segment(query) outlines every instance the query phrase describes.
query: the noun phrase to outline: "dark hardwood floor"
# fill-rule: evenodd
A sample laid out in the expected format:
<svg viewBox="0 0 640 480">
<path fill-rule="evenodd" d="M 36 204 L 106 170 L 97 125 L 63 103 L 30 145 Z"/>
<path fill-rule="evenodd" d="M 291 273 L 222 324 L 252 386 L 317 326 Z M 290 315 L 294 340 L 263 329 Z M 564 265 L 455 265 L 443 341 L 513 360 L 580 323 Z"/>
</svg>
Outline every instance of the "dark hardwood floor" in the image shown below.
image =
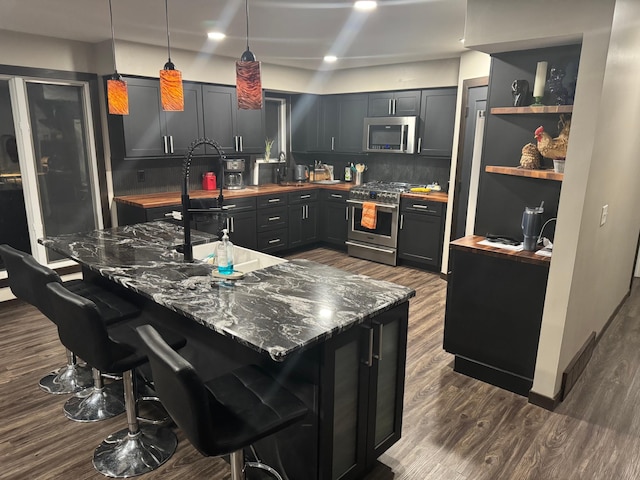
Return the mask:
<svg viewBox="0 0 640 480">
<path fill-rule="evenodd" d="M 529 479 L 550 480 L 630 480 L 640 478 L 640 416 L 637 412 L 640 401 L 640 286 L 636 281 L 631 295 L 598 345 L 591 361 L 569 396 L 554 413 L 528 403 L 525 398 L 453 372 L 451 356 L 442 350 L 442 343 L 446 282 L 435 274 L 405 267 L 390 267 L 352 258 L 329 249 L 320 248 L 291 256 L 311 259 L 350 271 L 403 284 L 416 289 L 417 295 L 411 302 L 403 438 L 380 458 L 377 467 L 366 476 L 366 480 L 522 480 Z M 91 457 L 94 449 L 107 434 L 125 427 L 126 419 L 122 416 L 99 423 L 80 424 L 67 420 L 61 412 L 66 396 L 45 395 L 36 385 L 41 376 L 64 361 L 64 350 L 58 341 L 55 327 L 34 308 L 17 301 L 0 305 L 0 479 L 104 479 L 92 468 Z M 202 457 L 178 431 L 179 445 L 175 456 L 158 470 L 139 478 L 156 479 L 228 479 L 227 463 L 219 459 Z"/>
</svg>

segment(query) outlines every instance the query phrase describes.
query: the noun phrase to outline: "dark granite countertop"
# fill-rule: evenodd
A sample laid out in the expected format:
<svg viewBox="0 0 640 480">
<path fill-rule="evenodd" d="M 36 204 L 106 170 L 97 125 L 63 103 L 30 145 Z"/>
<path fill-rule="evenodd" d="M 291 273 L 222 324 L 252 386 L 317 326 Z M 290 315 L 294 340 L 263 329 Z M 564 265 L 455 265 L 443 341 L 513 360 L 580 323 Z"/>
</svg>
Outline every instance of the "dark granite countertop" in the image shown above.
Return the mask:
<svg viewBox="0 0 640 480">
<path fill-rule="evenodd" d="M 40 239 L 41 244 L 76 261 L 85 267 L 213 330 L 280 361 L 290 354 L 327 338 L 405 302 L 415 295 L 415 291 L 403 286 L 348 272 L 307 260 L 293 260 L 248 273 L 238 281 L 221 281 L 212 277 L 213 266 L 205 263 L 183 263 L 182 254 L 176 252 L 174 247 L 182 243 L 182 228 L 168 222 L 159 221 Z M 207 240 L 194 231 L 194 241 Z"/>
</svg>

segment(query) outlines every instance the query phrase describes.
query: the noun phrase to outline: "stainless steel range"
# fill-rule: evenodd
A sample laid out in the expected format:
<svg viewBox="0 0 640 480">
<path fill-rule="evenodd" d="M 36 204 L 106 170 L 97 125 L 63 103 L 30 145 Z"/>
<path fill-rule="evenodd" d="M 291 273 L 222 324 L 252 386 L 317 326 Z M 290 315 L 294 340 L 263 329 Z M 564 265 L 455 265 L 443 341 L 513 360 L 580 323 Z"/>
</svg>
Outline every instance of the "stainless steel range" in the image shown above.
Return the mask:
<svg viewBox="0 0 640 480">
<path fill-rule="evenodd" d="M 395 266 L 397 262 L 397 248 L 400 200 L 402 193 L 410 190 L 409 184 L 396 182 L 370 182 L 352 188 L 349 193 L 350 217 L 351 221 L 349 227 L 347 244 L 349 255 Z M 374 230 L 361 226 L 363 206 L 365 202 L 375 203 L 376 215 L 376 225 Z"/>
</svg>

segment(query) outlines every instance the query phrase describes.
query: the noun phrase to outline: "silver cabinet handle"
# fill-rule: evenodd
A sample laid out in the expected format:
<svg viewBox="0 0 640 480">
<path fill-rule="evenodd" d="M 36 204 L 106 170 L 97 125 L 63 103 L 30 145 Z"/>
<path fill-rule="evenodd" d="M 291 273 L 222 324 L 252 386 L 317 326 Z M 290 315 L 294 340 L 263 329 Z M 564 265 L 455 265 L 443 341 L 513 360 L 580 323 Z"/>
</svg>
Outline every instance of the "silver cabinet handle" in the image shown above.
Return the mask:
<svg viewBox="0 0 640 480">
<path fill-rule="evenodd" d="M 425 209 L 425 210 L 429 208 L 428 206 L 416 204 L 413 204 L 412 207 L 414 208 L 421 209 Z"/>
<path fill-rule="evenodd" d="M 235 226 L 234 217 L 230 217 L 231 223 L 231 232 L 234 233 L 235 231 Z"/>
<path fill-rule="evenodd" d="M 377 354 L 374 354 L 373 357 L 379 361 L 383 360 L 382 359 L 382 354 L 383 332 L 383 324 L 378 322 L 373 322 L 374 324 L 378 326 L 378 350 Z"/>
<path fill-rule="evenodd" d="M 311 195 L 309 194 L 305 194 L 307 195 L 302 195 L 301 194 L 300 199 L 306 199 L 311 197 Z"/>
<path fill-rule="evenodd" d="M 280 239 L 278 238 L 270 240 L 267 242 L 270 244 L 274 244 L 280 242 Z"/>
<path fill-rule="evenodd" d="M 422 138 L 421 136 L 418 140 L 418 144 L 417 151 L 419 153 L 421 152 L 421 148 Z"/>
<path fill-rule="evenodd" d="M 168 147 L 167 136 L 165 135 L 163 135 L 164 151 L 164 153 L 168 153 Z"/>
<path fill-rule="evenodd" d="M 348 221 L 349 219 L 349 207 L 347 207 L 349 206 L 345 207 L 345 220 Z"/>
<path fill-rule="evenodd" d="M 392 114 L 395 115 L 396 113 L 396 111 L 397 99 L 393 99 L 393 110 Z"/>
<path fill-rule="evenodd" d="M 243 150 L 243 137 L 241 136 L 239 136 L 239 147 L 240 145 L 239 151 L 242 152 Z"/>
<path fill-rule="evenodd" d="M 236 207 L 236 205 L 234 204 L 230 204 L 232 205 L 228 205 L 221 207 L 224 209 L 231 209 Z"/>
<path fill-rule="evenodd" d="M 373 364 L 373 348 L 374 336 L 374 332 L 373 328 L 369 328 L 369 334 L 368 345 L 367 358 L 364 362 L 364 363 L 367 367 L 371 367 Z"/>
<path fill-rule="evenodd" d="M 335 147 L 335 137 L 332 136 L 331 139 L 331 151 L 333 151 Z"/>
<path fill-rule="evenodd" d="M 305 205 L 306 213 L 306 219 L 309 219 L 309 206 L 307 205 Z"/>
<path fill-rule="evenodd" d="M 272 216 L 274 217 L 270 217 L 269 216 L 268 221 L 275 221 L 280 219 L 282 217 L 278 216 Z"/>
<path fill-rule="evenodd" d="M 280 198 L 273 198 L 268 200 L 269 203 L 276 203 L 280 201 Z"/>
<path fill-rule="evenodd" d="M 334 198 L 338 198 L 342 199 L 343 197 L 343 195 L 339 194 L 331 194 L 331 197 Z"/>
<path fill-rule="evenodd" d="M 169 136 L 170 146 L 170 153 L 173 154 L 174 152 L 174 148 L 173 135 Z"/>
<path fill-rule="evenodd" d="M 388 102 L 388 113 L 390 116 L 393 112 L 392 111 L 392 99 L 390 98 Z"/>
<path fill-rule="evenodd" d="M 400 216 L 400 228 L 402 231 L 403 227 L 404 220 L 404 216 L 402 213 Z"/>
<path fill-rule="evenodd" d="M 228 217 L 226 220 L 226 226 L 227 230 L 230 230 L 230 220 Z"/>
</svg>

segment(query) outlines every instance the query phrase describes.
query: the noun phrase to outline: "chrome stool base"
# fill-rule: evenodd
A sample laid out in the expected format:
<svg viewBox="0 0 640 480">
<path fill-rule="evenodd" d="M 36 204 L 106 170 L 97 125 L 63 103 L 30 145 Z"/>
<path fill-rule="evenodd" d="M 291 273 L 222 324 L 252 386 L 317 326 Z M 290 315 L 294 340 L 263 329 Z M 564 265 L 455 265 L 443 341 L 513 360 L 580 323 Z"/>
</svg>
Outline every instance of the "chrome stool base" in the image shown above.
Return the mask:
<svg viewBox="0 0 640 480">
<path fill-rule="evenodd" d="M 93 384 L 92 376 L 90 367 L 83 365 L 73 364 L 66 365 L 44 377 L 38 382 L 41 389 L 48 393 L 57 395 L 62 394 L 70 394 L 78 392 L 92 386 Z"/>
<path fill-rule="evenodd" d="M 167 461 L 175 451 L 177 446 L 177 437 L 170 429 L 151 425 L 144 425 L 134 434 L 130 433 L 129 429 L 124 429 L 109 436 L 94 451 L 93 464 L 96 470 L 105 476 L 119 478 L 125 478 L 139 475 L 152 471 Z"/>
<path fill-rule="evenodd" d="M 122 386 L 118 383 L 113 383 L 100 388 L 90 388 L 78 393 L 67 401 L 63 408 L 65 416 L 73 421 L 80 422 L 92 422 L 99 421 L 114 417 L 125 412 L 125 406 Z"/>
</svg>

